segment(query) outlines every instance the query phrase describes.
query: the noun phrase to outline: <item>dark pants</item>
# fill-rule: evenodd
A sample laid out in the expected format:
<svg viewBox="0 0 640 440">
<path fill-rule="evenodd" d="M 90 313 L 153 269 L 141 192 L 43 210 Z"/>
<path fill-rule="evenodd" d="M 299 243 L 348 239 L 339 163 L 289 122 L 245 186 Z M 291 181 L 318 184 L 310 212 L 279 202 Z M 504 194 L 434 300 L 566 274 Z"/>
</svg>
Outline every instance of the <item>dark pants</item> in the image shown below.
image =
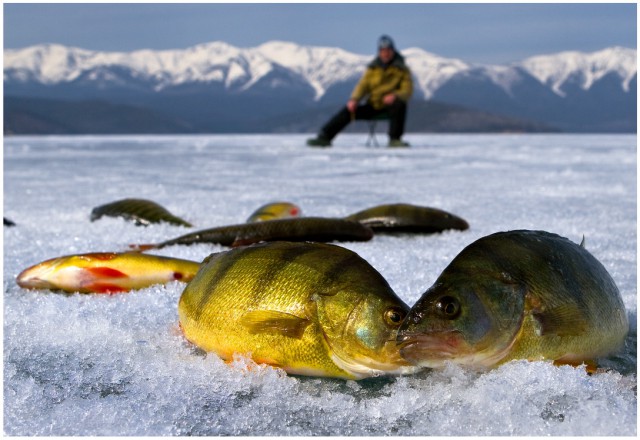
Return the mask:
<svg viewBox="0 0 640 440">
<path fill-rule="evenodd" d="M 389 130 L 388 134 L 390 139 L 399 139 L 403 136 L 407 108 L 407 104 L 400 99 L 396 99 L 390 106 L 386 106 L 379 110 L 374 108 L 369 104 L 359 105 L 356 109 L 355 116 L 352 120 L 352 115 L 349 111 L 346 106 L 333 116 L 321 129 L 320 136 L 329 140 L 331 140 L 354 119 L 359 120 L 370 120 L 384 115 L 389 121 Z"/>
</svg>

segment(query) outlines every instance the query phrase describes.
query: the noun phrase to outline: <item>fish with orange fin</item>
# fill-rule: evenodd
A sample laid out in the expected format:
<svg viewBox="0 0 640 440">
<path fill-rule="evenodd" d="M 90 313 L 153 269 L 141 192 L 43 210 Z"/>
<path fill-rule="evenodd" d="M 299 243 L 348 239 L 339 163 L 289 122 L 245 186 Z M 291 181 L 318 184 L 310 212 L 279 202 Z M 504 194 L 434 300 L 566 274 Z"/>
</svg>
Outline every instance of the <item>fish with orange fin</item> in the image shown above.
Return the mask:
<svg viewBox="0 0 640 440">
<path fill-rule="evenodd" d="M 75 292 L 84 293 L 117 293 L 144 288 L 157 284 L 164 284 L 175 280 L 187 282 L 193 278 L 200 267 L 200 263 L 188 260 L 131 252 L 123 253 L 92 253 L 64 256 L 47 260 L 26 269 L 17 276 L 17 285 L 29 289 L 40 289 L 59 290 L 71 293 Z"/>
</svg>

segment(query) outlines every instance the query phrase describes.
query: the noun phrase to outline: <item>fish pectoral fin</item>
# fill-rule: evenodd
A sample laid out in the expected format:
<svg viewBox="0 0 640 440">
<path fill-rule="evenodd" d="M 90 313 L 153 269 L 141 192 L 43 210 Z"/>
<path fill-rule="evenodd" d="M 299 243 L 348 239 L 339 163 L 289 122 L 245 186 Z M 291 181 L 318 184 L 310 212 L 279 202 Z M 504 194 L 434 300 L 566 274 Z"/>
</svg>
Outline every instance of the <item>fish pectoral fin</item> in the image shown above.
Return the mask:
<svg viewBox="0 0 640 440">
<path fill-rule="evenodd" d="M 598 368 L 597 362 L 594 360 L 574 361 L 570 361 L 556 360 L 553 362 L 555 366 L 569 365 L 573 367 L 579 367 L 583 365 L 585 366 L 585 370 L 588 375 L 592 375 L 600 371 Z"/>
<path fill-rule="evenodd" d="M 310 324 L 310 320 L 291 314 L 283 312 L 268 310 L 259 310 L 246 313 L 241 319 L 242 325 L 246 327 L 250 333 L 274 333 L 298 339 L 302 338 L 305 329 Z"/>
<path fill-rule="evenodd" d="M 98 266 L 94 267 L 88 267 L 83 270 L 87 271 L 97 278 L 127 278 L 128 275 L 116 269 L 110 267 L 104 266 Z"/>
<path fill-rule="evenodd" d="M 577 304 L 568 304 L 557 307 L 548 308 L 540 312 L 533 311 L 532 315 L 538 325 L 538 331 L 540 336 L 550 335 L 565 336 L 576 336 L 584 334 L 588 329 L 588 323 L 586 319 L 580 312 Z"/>
</svg>

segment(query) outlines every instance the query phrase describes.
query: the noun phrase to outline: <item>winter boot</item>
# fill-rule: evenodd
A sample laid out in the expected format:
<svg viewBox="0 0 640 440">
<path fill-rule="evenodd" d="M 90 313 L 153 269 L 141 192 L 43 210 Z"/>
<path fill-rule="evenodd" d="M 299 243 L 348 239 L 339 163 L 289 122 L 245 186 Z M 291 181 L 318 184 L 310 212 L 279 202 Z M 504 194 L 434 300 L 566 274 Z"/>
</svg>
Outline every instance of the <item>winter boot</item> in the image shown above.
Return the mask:
<svg viewBox="0 0 640 440">
<path fill-rule="evenodd" d="M 307 140 L 307 145 L 313 147 L 330 147 L 331 145 L 331 141 L 325 137 L 319 134 L 316 138 L 312 138 Z"/>
<path fill-rule="evenodd" d="M 411 145 L 410 144 L 400 139 L 390 139 L 388 146 L 389 147 L 408 147 Z"/>
</svg>

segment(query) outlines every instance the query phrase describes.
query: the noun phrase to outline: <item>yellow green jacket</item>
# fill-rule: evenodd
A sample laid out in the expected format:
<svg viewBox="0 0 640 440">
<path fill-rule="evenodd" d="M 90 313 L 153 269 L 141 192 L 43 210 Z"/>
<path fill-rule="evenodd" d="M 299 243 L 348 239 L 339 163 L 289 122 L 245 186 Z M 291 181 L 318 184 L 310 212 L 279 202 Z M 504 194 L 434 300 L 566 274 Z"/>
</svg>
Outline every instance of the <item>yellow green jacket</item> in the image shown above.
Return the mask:
<svg viewBox="0 0 640 440">
<path fill-rule="evenodd" d="M 394 58 L 389 65 L 385 67 L 379 58 L 374 59 L 368 66 L 364 74 L 354 89 L 350 98 L 359 101 L 363 98 L 367 97 L 370 104 L 377 109 L 384 107 L 383 101 L 383 97 L 389 93 L 393 93 L 399 98 L 406 102 L 411 97 L 413 90 L 413 86 L 411 72 L 404 62 L 404 58 L 397 52 Z"/>
</svg>

